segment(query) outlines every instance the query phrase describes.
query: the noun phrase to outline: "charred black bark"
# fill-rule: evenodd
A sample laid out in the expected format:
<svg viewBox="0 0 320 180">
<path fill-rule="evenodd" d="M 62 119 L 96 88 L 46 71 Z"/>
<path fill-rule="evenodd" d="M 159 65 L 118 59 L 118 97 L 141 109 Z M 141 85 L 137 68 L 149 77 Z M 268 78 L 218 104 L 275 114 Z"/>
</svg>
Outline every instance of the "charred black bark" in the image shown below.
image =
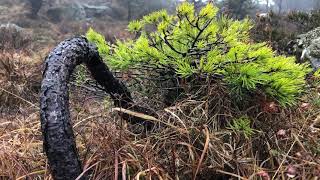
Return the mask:
<svg viewBox="0 0 320 180">
<path fill-rule="evenodd" d="M 44 151 L 46 152 L 54 179 L 75 179 L 82 173 L 82 166 L 80 162 L 70 119 L 69 105 L 68 82 L 75 67 L 81 63 L 85 63 L 95 80 L 104 87 L 106 92 L 110 94 L 116 106 L 140 112 L 146 113 L 151 115 L 152 113 L 146 109 L 139 107 L 133 105 L 133 101 L 129 91 L 123 84 L 114 77 L 102 60 L 96 48 L 89 43 L 85 37 L 79 37 L 62 41 L 46 58 L 42 84 L 41 84 L 40 107 L 41 125 L 44 141 Z M 141 119 L 124 115 L 123 117 L 135 123 L 144 123 Z"/>
</svg>

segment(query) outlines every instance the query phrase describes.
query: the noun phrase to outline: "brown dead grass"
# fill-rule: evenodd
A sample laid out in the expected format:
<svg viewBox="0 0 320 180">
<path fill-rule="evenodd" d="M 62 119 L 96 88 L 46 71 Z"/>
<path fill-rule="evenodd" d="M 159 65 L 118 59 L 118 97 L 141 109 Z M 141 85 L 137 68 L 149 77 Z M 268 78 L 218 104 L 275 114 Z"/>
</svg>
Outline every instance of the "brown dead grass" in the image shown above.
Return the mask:
<svg viewBox="0 0 320 180">
<path fill-rule="evenodd" d="M 14 109 L 16 109 L 22 104 L 32 104 L 37 97 L 37 93 L 39 89 L 40 85 L 40 79 L 41 77 L 39 71 L 41 66 L 39 60 L 41 56 L 31 54 L 19 51 L 18 52 L 8 51 L 2 51 L 0 54 L 0 109 L 4 112 L 15 112 Z"/>
<path fill-rule="evenodd" d="M 191 96 L 170 107 L 158 110 L 159 119 L 151 119 L 158 126 L 151 131 L 145 132 L 135 126 L 128 125 L 120 119 L 116 112 L 112 112 L 112 106 L 98 98 L 92 93 L 85 93 L 83 89 L 73 90 L 71 94 L 72 117 L 79 151 L 85 171 L 90 173 L 91 179 L 200 179 L 209 179 L 213 177 L 221 177 L 235 179 L 289 179 L 290 174 L 296 179 L 314 179 L 319 176 L 320 168 L 319 152 L 320 144 L 318 140 L 320 133 L 317 117 L 319 113 L 317 106 L 311 102 L 320 97 L 316 92 L 303 100 L 311 105 L 306 109 L 302 107 L 290 110 L 282 110 L 276 113 L 259 113 L 253 122 L 252 127 L 257 129 L 251 138 L 244 138 L 243 134 L 228 128 L 228 122 L 232 121 L 236 116 L 235 110 L 231 108 L 229 103 L 226 99 L 220 88 L 213 86 L 205 97 L 198 99 Z M 51 179 L 45 155 L 43 154 L 37 103 L 37 98 L 27 99 L 13 88 L 11 88 L 8 95 L 19 99 L 14 102 L 15 113 L 3 114 L 0 121 L 0 177 L 11 179 Z M 254 114 L 259 108 L 253 107 L 247 112 Z M 20 72 L 21 68 L 13 69 L 14 73 Z M 36 92 L 24 90 L 36 96 Z M 31 78 L 34 76 L 28 76 L 24 78 Z"/>
</svg>

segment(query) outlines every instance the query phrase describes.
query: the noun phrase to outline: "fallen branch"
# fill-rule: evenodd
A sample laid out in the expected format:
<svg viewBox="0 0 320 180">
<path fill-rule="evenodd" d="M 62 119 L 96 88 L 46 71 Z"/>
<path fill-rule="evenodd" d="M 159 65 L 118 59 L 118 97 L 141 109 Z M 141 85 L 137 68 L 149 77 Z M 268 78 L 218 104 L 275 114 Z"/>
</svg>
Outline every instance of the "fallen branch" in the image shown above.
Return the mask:
<svg viewBox="0 0 320 180">
<path fill-rule="evenodd" d="M 46 153 L 52 174 L 54 179 L 75 179 L 81 174 L 81 179 L 86 179 L 86 175 L 84 174 L 77 150 L 70 118 L 69 104 L 68 83 L 71 75 L 75 67 L 83 62 L 86 65 L 92 76 L 112 98 L 116 107 L 119 107 L 145 114 L 154 114 L 148 109 L 134 105 L 133 100 L 129 91 L 124 84 L 114 77 L 112 73 L 104 63 L 98 53 L 97 48 L 88 42 L 86 38 L 82 37 L 78 37 L 63 41 L 49 54 L 45 60 L 43 78 L 41 86 L 40 105 L 41 128 L 43 135 L 44 150 Z M 126 114 L 121 114 L 123 118 L 133 123 L 139 123 L 149 126 L 152 124 L 139 117 L 133 116 Z"/>
</svg>

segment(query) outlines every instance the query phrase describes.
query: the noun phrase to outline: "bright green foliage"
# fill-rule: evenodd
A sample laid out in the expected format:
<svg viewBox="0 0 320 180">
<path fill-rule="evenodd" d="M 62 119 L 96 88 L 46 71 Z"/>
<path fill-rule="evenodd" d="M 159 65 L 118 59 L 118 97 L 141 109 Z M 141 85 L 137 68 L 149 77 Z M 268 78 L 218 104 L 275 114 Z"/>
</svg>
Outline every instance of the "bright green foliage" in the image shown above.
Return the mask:
<svg viewBox="0 0 320 180">
<path fill-rule="evenodd" d="M 96 43 L 102 56 L 106 59 L 108 64 L 111 68 L 124 70 L 132 68 L 138 69 L 143 66 L 146 65 L 155 69 L 164 69 L 171 70 L 176 74 L 182 78 L 204 76 L 208 78 L 217 78 L 222 80 L 222 82 L 228 86 L 232 95 L 241 100 L 247 95 L 253 92 L 261 92 L 278 101 L 281 105 L 285 106 L 294 104 L 298 95 L 302 92 L 305 84 L 305 76 L 310 70 L 307 64 L 296 64 L 294 58 L 276 55 L 269 46 L 264 43 L 255 44 L 250 41 L 249 32 L 252 26 L 251 22 L 247 19 L 241 21 L 229 19 L 225 17 L 217 15 L 218 9 L 210 3 L 197 14 L 194 9 L 193 5 L 189 3 L 184 3 L 178 7 L 176 15 L 170 15 L 164 10 L 154 12 L 140 20 L 131 22 L 128 27 L 129 31 L 136 33 L 137 38 L 133 40 L 121 41 L 117 41 L 116 44 L 111 46 L 106 44 L 102 36 L 90 29 L 87 35 L 89 40 Z"/>
<path fill-rule="evenodd" d="M 233 124 L 231 126 L 230 124 L 230 129 L 231 129 L 236 132 L 238 133 L 242 133 L 247 139 L 251 137 L 254 133 L 254 129 L 251 128 L 251 122 L 249 118 L 245 116 L 243 116 L 241 117 L 233 120 Z"/>
<path fill-rule="evenodd" d="M 97 45 L 99 53 L 102 56 L 108 56 L 110 51 L 110 50 L 109 46 L 108 46 L 104 36 L 96 32 L 91 28 L 90 28 L 86 34 L 87 39 L 91 42 L 95 43 Z"/>
<path fill-rule="evenodd" d="M 315 74 L 313 74 L 315 78 L 319 79 L 320 77 L 320 69 L 319 69 L 315 72 L 313 73 Z"/>
</svg>

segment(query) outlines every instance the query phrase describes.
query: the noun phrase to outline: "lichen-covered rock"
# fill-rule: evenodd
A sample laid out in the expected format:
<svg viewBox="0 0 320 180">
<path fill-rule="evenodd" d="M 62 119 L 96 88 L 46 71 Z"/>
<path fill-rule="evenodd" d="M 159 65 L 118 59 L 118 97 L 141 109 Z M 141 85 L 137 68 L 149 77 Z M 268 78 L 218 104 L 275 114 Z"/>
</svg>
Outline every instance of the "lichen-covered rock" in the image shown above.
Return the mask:
<svg viewBox="0 0 320 180">
<path fill-rule="evenodd" d="M 320 27 L 317 28 L 304 34 L 302 34 L 298 36 L 298 40 L 297 41 L 299 46 L 301 46 L 308 47 L 314 39 L 316 39 L 320 37 Z"/>
<path fill-rule="evenodd" d="M 305 61 L 309 60 L 314 70 L 316 70 L 320 69 L 320 27 L 317 28 L 305 34 L 299 35 L 297 41 L 296 39 L 295 51 L 298 52 L 302 52 L 302 54 L 300 58 L 301 61 Z"/>
<path fill-rule="evenodd" d="M 320 35 L 318 38 L 313 40 L 308 48 L 310 51 L 310 56 L 317 58 L 320 58 Z"/>
</svg>

